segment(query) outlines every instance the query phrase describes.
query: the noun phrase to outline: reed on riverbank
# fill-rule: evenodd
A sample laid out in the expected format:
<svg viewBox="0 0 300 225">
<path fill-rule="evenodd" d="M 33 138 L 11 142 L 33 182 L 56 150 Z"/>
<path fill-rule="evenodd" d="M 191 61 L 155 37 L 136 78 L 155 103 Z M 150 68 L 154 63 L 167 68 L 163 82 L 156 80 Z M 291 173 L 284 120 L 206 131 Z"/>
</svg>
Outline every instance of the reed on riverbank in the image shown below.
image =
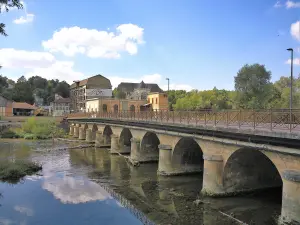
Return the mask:
<svg viewBox="0 0 300 225">
<path fill-rule="evenodd" d="M 66 132 L 62 129 L 58 127 L 57 126 L 55 121 L 56 120 L 47 118 L 43 120 L 39 119 L 37 119 L 34 117 L 30 117 L 23 123 L 22 124 L 20 128 L 11 128 L 4 132 L 1 136 L 3 138 L 14 138 L 35 139 L 47 139 L 60 137 L 64 137 L 66 136 Z"/>
<path fill-rule="evenodd" d="M 20 180 L 21 179 L 27 175 L 31 175 L 37 172 L 42 169 L 42 166 L 34 162 L 26 161 L 1 161 L 0 166 L 0 181 L 4 182 L 15 183 L 19 182 Z"/>
</svg>

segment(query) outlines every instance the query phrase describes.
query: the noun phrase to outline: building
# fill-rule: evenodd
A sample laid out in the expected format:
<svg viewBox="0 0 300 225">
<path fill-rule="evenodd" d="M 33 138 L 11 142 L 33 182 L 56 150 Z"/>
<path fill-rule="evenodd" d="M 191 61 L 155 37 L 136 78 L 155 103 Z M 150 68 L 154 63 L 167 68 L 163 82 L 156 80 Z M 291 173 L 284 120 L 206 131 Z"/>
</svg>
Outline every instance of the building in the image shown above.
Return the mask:
<svg viewBox="0 0 300 225">
<path fill-rule="evenodd" d="M 69 114 L 70 112 L 71 99 L 69 98 L 64 98 L 57 94 L 55 94 L 55 99 L 54 101 L 50 103 L 51 113 L 54 116 L 63 116 Z"/>
<path fill-rule="evenodd" d="M 15 116 L 29 116 L 34 115 L 34 111 L 38 108 L 36 106 L 28 104 L 29 103 L 23 102 L 12 102 L 12 114 Z"/>
<path fill-rule="evenodd" d="M 12 101 L 9 100 L 2 96 L 0 96 L 0 116 L 12 116 Z"/>
<path fill-rule="evenodd" d="M 169 107 L 168 102 L 168 95 L 166 93 L 162 93 L 156 92 L 154 93 L 149 93 L 147 97 L 148 103 L 152 105 L 151 106 L 152 110 L 168 110 Z"/>
<path fill-rule="evenodd" d="M 119 84 L 117 88 L 118 90 L 119 91 L 124 93 L 126 97 L 125 96 L 126 99 L 137 100 L 147 100 L 147 97 L 148 93 L 152 92 L 156 92 L 161 93 L 163 92 L 161 88 L 156 84 L 153 84 L 149 83 L 149 84 L 143 82 L 143 81 L 140 83 L 127 83 L 123 82 Z"/>
<path fill-rule="evenodd" d="M 75 81 L 70 87 L 70 89 L 71 111 L 75 111 L 76 112 L 81 111 L 85 111 L 86 107 L 86 100 L 96 98 L 108 98 L 112 97 L 112 86 L 109 79 L 108 79 L 101 75 L 97 75 L 80 81 Z"/>
<path fill-rule="evenodd" d="M 86 102 L 86 111 L 89 112 L 116 112 L 114 113 L 121 111 L 140 111 L 143 106 L 143 105 L 147 104 L 147 100 L 130 100 L 122 99 L 106 98 L 108 99 L 100 98 L 96 98 L 92 99 L 88 99 Z"/>
<path fill-rule="evenodd" d="M 100 98 L 88 99 L 86 102 L 86 111 L 89 112 L 109 112 L 130 111 L 134 112 L 137 111 L 162 110 L 168 110 L 168 97 L 166 93 L 165 93 L 153 92 L 155 93 L 150 93 L 147 95 L 145 100 L 120 99 L 109 98 L 103 99 L 105 98 Z"/>
</svg>

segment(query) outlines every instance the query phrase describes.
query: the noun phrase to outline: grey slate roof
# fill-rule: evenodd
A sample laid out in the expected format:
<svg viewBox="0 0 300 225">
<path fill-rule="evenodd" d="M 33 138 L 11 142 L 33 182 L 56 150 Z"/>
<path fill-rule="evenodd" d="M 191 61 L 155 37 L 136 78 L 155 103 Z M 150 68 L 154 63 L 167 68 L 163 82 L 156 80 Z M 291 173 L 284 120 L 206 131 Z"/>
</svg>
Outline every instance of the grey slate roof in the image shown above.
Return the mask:
<svg viewBox="0 0 300 225">
<path fill-rule="evenodd" d="M 133 92 L 134 89 L 139 88 L 146 88 L 150 89 L 150 92 L 163 92 L 163 90 L 156 84 L 148 83 L 144 83 L 143 81 L 140 83 L 130 83 L 122 82 L 118 85 L 117 89 L 122 91 L 125 92 Z"/>
</svg>

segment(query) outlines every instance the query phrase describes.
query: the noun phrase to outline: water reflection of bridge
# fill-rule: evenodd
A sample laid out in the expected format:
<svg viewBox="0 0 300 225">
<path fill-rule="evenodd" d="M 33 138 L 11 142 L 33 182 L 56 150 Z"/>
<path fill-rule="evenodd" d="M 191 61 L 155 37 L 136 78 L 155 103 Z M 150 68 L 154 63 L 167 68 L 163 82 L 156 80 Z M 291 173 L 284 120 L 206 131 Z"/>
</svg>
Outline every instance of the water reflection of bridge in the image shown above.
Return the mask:
<svg viewBox="0 0 300 225">
<path fill-rule="evenodd" d="M 95 169 L 89 174 L 90 178 L 101 183 L 109 182 L 112 189 L 130 201 L 134 206 L 142 211 L 151 219 L 158 220 L 162 222 L 170 222 L 170 216 L 176 221 L 182 221 L 182 224 L 190 219 L 185 217 L 187 204 L 190 210 L 192 207 L 199 223 L 199 225 L 203 217 L 201 208 L 194 206 L 192 202 L 196 197 L 197 193 L 190 197 L 188 202 L 183 200 L 186 197 L 184 193 L 176 193 L 177 189 L 174 189 L 174 185 L 178 186 L 183 183 L 180 177 L 176 185 L 176 178 L 158 177 L 157 175 L 155 166 L 149 164 L 145 164 L 140 167 L 135 167 L 129 166 L 123 158 L 115 155 L 109 155 L 105 150 L 83 149 L 70 152 L 70 157 L 71 161 L 75 160 L 78 166 L 80 161 L 85 167 L 87 163 Z M 187 180 L 186 184 L 189 185 L 197 183 L 197 182 L 188 182 Z M 103 180 L 103 175 L 110 176 L 106 178 L 108 180 Z M 201 183 L 198 187 L 199 192 L 201 188 Z M 195 178 L 199 183 L 201 179 Z M 191 187 L 191 189 L 195 189 L 195 187 Z M 185 189 L 188 193 L 189 189 Z"/>
</svg>

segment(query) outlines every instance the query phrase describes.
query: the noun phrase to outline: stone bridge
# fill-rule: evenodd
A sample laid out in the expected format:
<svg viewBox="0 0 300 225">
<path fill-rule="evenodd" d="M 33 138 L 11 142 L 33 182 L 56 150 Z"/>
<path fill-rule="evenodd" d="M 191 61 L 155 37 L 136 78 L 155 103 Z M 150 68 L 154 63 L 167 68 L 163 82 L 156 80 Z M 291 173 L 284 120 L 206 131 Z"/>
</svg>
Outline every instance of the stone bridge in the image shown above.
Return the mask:
<svg viewBox="0 0 300 225">
<path fill-rule="evenodd" d="M 282 187 L 282 208 L 281 219 L 300 222 L 300 143 L 298 135 L 292 134 L 269 132 L 263 132 L 255 133 L 238 130 L 217 130 L 175 125 L 170 125 L 155 123 L 94 118 L 69 118 L 71 136 L 90 142 L 95 142 L 96 147 L 110 146 L 110 153 L 130 154 L 131 159 L 142 163 L 158 161 L 158 176 L 167 176 L 203 172 L 203 181 L 202 194 L 210 196 L 229 196 L 269 188 Z"/>
</svg>

